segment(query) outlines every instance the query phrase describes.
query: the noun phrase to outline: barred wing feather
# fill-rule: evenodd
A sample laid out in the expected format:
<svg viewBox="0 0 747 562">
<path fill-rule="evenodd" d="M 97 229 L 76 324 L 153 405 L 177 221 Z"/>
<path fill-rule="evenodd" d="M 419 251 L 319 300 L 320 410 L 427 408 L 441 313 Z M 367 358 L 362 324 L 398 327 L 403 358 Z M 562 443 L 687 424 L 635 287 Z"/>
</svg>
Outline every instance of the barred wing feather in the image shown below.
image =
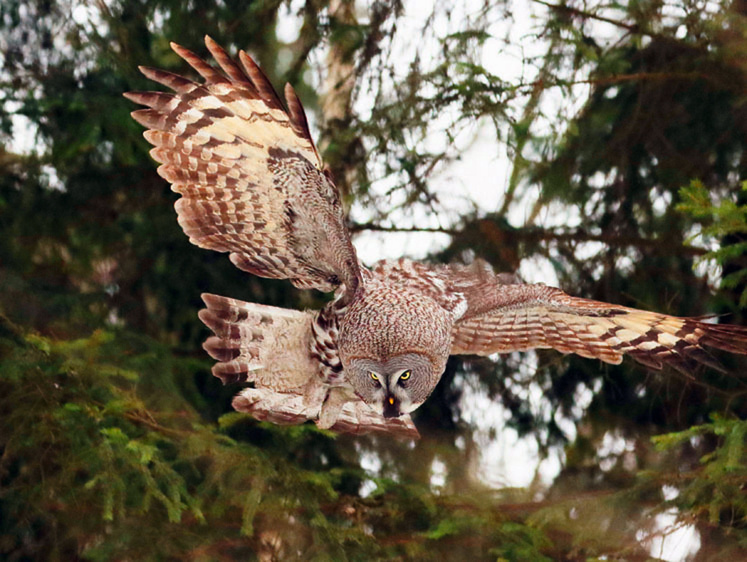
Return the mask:
<svg viewBox="0 0 747 562">
<path fill-rule="evenodd" d="M 485 355 L 541 348 L 549 348 L 618 365 L 626 354 L 653 370 L 669 366 L 690 375 L 701 364 L 720 370 L 724 369 L 705 348 L 709 347 L 739 354 L 747 354 L 747 327 L 720 324 L 701 318 L 683 318 L 570 296 L 559 289 L 539 284 L 524 284 L 509 275 L 494 273 L 488 264 L 479 260 L 471 265 L 432 265 L 402 259 L 377 263 L 371 274 L 408 287 L 428 295 L 454 315 L 451 353 Z"/>
<path fill-rule="evenodd" d="M 747 327 L 717 324 L 694 318 L 682 318 L 569 296 L 560 290 L 542 285 L 515 285 L 495 286 L 493 298 L 498 302 L 493 309 L 457 322 L 453 331 L 453 353 L 485 355 L 537 348 L 551 348 L 566 353 L 573 353 L 589 358 L 596 358 L 611 364 L 621 364 L 624 355 L 629 355 L 637 361 L 656 371 L 667 365 L 689 375 L 701 364 L 723 371 L 720 365 L 704 346 L 742 354 L 747 353 Z"/>
<path fill-rule="evenodd" d="M 360 281 L 358 261 L 346 228 L 338 191 L 328 175 L 311 137 L 304 111 L 293 89 L 288 85 L 285 90 L 288 111 L 260 69 L 242 50 L 239 55 L 241 66 L 233 61 L 220 46 L 207 36 L 206 45 L 223 72 L 217 70 L 185 48 L 172 43 L 172 49 L 204 78 L 201 83 L 158 69 L 140 68 L 147 77 L 171 89 L 174 93 L 158 92 L 131 92 L 126 97 L 149 108 L 133 112 L 132 117 L 149 129 L 143 134 L 154 147 L 150 154 L 161 164 L 158 171 L 182 197 L 176 204 L 179 222 L 191 242 L 201 247 L 229 253 L 231 261 L 241 269 L 263 277 L 286 278 L 298 287 L 332 291 L 342 284 L 352 295 Z"/>
</svg>

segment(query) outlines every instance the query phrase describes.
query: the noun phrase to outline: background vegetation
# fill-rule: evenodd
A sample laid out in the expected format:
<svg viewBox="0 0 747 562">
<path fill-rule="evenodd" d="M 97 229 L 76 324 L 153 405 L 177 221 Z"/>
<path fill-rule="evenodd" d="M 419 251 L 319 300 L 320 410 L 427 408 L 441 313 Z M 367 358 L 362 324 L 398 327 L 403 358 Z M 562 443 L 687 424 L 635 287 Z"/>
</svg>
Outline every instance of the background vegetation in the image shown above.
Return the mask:
<svg viewBox="0 0 747 562">
<path fill-rule="evenodd" d="M 0 11 L 0 557 L 7 560 L 142 559 L 454 559 L 554 560 L 679 558 L 736 560 L 747 558 L 746 361 L 722 356 L 730 375 L 704 370 L 692 378 L 648 371 L 629 362 L 615 367 L 550 352 L 451 361 L 438 390 L 415 417 L 424 439 L 416 443 L 332 435 L 310 425 L 279 429 L 230 411 L 230 397 L 239 389 L 221 387 L 199 345 L 207 333 L 196 317 L 203 290 L 278 306 L 317 307 L 323 297 L 244 275 L 220 255 L 192 248 L 176 223 L 171 192 L 157 174 L 123 91 L 151 88 L 136 70 L 141 63 L 185 73 L 185 66 L 167 47 L 172 39 L 200 53 L 205 32 L 234 52 L 241 47 L 253 53 L 276 84 L 292 81 L 310 111 L 325 155 L 345 194 L 359 242 L 405 239 L 432 250 L 431 260 L 487 259 L 499 270 L 518 270 L 532 281 L 553 277 L 572 294 L 681 315 L 724 314 L 729 322 L 745 324 L 746 175 L 747 7 L 742 1 L 546 2 L 542 0 L 444 2 L 348 1 L 3 0 Z M 513 432 L 535 443 L 536 459 L 560 459 L 558 470 L 522 489 L 498 486 L 478 470 L 498 431 Z M 503 173 L 458 181 L 460 158 L 479 146 Z M 502 425 L 486 427 L 480 398 L 501 407 Z M 687 530 L 684 551 L 660 546 L 676 530 Z M 514 60 L 514 67 L 496 68 L 496 61 Z M 478 199 L 496 196 L 494 209 Z M 505 464 L 525 462 L 509 453 Z"/>
</svg>

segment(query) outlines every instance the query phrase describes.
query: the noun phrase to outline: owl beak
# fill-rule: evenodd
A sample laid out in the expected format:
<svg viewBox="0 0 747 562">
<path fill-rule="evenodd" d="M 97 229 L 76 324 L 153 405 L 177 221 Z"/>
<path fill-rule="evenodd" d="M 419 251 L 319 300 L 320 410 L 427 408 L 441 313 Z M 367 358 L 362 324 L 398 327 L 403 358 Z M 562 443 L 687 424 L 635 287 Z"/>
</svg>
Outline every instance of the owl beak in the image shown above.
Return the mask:
<svg viewBox="0 0 747 562">
<path fill-rule="evenodd" d="M 388 418 L 399 417 L 401 414 L 400 410 L 400 406 L 397 399 L 391 395 L 386 398 L 384 405 L 383 412 L 383 417 Z"/>
</svg>

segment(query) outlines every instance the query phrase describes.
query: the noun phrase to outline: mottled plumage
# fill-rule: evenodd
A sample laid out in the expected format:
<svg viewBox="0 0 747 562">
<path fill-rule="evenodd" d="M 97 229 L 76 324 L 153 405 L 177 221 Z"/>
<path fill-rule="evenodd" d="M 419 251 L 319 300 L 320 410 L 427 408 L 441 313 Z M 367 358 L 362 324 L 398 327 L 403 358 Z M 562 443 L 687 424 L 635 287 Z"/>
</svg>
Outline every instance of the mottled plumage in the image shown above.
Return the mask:
<svg viewBox="0 0 747 562">
<path fill-rule="evenodd" d="M 236 409 L 275 423 L 300 423 L 311 419 L 322 427 L 349 432 L 381 431 L 409 436 L 418 435 L 408 415 L 426 399 L 440 378 L 450 353 L 484 355 L 547 347 L 616 364 L 626 354 L 654 370 L 668 365 L 688 374 L 700 363 L 721 369 L 702 346 L 747 354 L 747 328 L 671 316 L 573 297 L 551 286 L 520 284 L 512 275 L 496 274 L 480 260 L 470 265 L 429 265 L 404 259 L 381 262 L 370 270 L 360 265 L 347 230 L 338 192 L 327 172 L 312 139 L 302 106 L 290 85 L 285 86 L 286 108 L 258 66 L 242 50 L 238 65 L 209 37 L 206 46 L 221 68 L 217 70 L 191 52 L 173 43 L 172 47 L 204 80 L 199 83 L 162 70 L 140 68 L 146 76 L 174 91 L 127 93 L 128 98 L 149 108 L 133 112 L 133 117 L 147 128 L 145 138 L 154 145 L 151 154 L 161 164 L 158 171 L 182 197 L 176 203 L 179 224 L 195 245 L 227 253 L 237 267 L 259 276 L 290 280 L 295 286 L 335 292 L 335 299 L 319 312 L 292 311 L 206 294 L 200 318 L 216 334 L 205 341 L 205 350 L 218 361 L 212 372 L 225 383 L 249 383 L 232 402 Z"/>
<path fill-rule="evenodd" d="M 127 93 L 125 97 L 150 108 L 133 112 L 133 118 L 149 129 L 144 135 L 154 146 L 150 153 L 161 165 L 157 171 L 183 197 L 176 202 L 179 223 L 192 242 L 201 247 L 230 253 L 230 260 L 241 269 L 264 277 L 288 279 L 298 287 L 332 291 L 344 282 L 351 295 L 361 280 L 357 258 L 346 229 L 337 189 L 323 170 L 323 164 L 311 139 L 303 110 L 290 86 L 285 89 L 292 112 L 287 112 L 264 75 L 247 55 L 239 53 L 243 69 L 236 65 L 218 45 L 208 38 L 205 43 L 227 76 L 223 76 L 187 49 L 172 44 L 173 49 L 204 78 L 204 83 L 197 83 L 162 70 L 140 67 L 147 77 L 174 90 L 175 94 L 156 92 Z"/>
</svg>

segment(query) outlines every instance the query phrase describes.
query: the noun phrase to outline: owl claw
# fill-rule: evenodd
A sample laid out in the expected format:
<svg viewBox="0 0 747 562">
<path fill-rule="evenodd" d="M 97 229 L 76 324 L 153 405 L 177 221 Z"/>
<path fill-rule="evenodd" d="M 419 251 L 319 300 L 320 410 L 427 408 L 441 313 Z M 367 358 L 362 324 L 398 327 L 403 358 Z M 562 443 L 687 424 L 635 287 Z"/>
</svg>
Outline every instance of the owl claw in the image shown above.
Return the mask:
<svg viewBox="0 0 747 562">
<path fill-rule="evenodd" d="M 329 429 L 333 427 L 340 417 L 346 404 L 352 401 L 360 401 L 349 389 L 342 387 L 331 387 L 328 392 L 322 404 L 318 419 L 314 422 L 322 429 Z"/>
</svg>

